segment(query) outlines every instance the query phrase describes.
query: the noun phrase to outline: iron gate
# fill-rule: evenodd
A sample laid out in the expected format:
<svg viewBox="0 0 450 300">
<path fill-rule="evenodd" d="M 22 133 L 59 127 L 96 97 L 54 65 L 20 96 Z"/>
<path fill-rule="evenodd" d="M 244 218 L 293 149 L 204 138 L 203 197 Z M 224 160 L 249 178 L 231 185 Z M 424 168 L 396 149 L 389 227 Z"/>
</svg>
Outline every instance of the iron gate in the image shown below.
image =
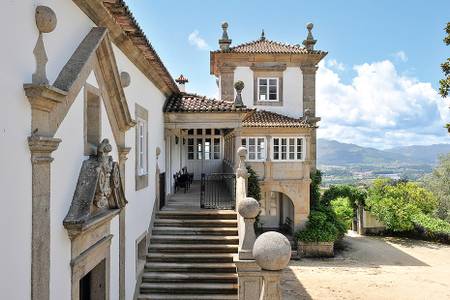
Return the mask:
<svg viewBox="0 0 450 300">
<path fill-rule="evenodd" d="M 201 185 L 200 202 L 201 208 L 210 209 L 235 209 L 236 178 L 235 174 L 219 173 L 213 173 L 208 175 L 204 174 L 201 174 Z"/>
</svg>

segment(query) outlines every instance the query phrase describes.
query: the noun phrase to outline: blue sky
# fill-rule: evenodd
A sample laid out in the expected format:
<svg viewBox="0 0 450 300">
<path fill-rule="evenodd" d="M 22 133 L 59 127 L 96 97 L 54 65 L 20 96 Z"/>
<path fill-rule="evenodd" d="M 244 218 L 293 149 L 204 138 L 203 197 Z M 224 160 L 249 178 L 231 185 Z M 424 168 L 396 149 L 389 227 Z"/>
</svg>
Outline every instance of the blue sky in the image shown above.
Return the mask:
<svg viewBox="0 0 450 300">
<path fill-rule="evenodd" d="M 220 24 L 225 20 L 229 23 L 229 35 L 235 45 L 244 42 L 257 39 L 263 27 L 268 39 L 295 44 L 301 43 L 306 36 L 305 23 L 314 22 L 313 34 L 318 41 L 315 47 L 329 52 L 318 73 L 317 109 L 322 118 L 318 136 L 380 148 L 386 148 L 400 145 L 450 142 L 443 125 L 449 116 L 446 102 L 435 95 L 441 75 L 439 65 L 450 53 L 450 48 L 443 44 L 444 26 L 450 19 L 450 1 L 394 1 L 383 0 L 309 1 L 279 0 L 275 1 L 201 0 L 179 1 L 161 0 L 157 1 L 127 0 L 128 5 L 172 75 L 176 76 L 182 73 L 189 78 L 188 90 L 211 96 L 217 95 L 215 78 L 209 74 L 209 50 L 218 49 L 217 41 L 221 34 Z"/>
</svg>

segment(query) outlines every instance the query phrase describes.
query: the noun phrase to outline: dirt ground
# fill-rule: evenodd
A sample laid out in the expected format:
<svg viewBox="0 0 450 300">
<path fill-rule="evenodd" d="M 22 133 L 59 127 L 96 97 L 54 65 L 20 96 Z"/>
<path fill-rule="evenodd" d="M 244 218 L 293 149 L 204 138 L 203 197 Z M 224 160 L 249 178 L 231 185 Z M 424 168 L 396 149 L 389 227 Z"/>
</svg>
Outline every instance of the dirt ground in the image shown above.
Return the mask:
<svg viewBox="0 0 450 300">
<path fill-rule="evenodd" d="M 316 299 L 424 299 L 430 300 L 439 299 L 450 299 L 450 246 L 415 240 L 397 238 L 365 237 L 354 234 L 349 234 L 342 243 L 342 250 L 338 251 L 335 258 L 329 259 L 303 259 L 296 261 L 291 261 L 288 268 L 283 272 L 282 280 L 283 300 Z"/>
</svg>

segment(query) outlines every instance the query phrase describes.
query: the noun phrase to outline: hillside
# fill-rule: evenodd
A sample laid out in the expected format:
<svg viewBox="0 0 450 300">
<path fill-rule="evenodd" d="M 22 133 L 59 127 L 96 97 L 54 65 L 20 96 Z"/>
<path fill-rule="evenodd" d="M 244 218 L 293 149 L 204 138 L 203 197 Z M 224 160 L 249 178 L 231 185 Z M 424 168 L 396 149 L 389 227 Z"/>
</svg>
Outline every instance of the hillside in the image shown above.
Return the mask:
<svg viewBox="0 0 450 300">
<path fill-rule="evenodd" d="M 423 146 L 416 145 L 403 147 L 398 147 L 385 150 L 380 150 L 372 148 L 359 146 L 354 144 L 342 143 L 332 140 L 318 139 L 318 164 L 323 165 L 331 165 L 344 166 L 350 164 L 363 164 L 367 165 L 376 164 L 427 164 L 432 165 L 436 163 L 439 155 L 443 154 L 450 153 L 450 144 L 439 144 Z"/>
</svg>

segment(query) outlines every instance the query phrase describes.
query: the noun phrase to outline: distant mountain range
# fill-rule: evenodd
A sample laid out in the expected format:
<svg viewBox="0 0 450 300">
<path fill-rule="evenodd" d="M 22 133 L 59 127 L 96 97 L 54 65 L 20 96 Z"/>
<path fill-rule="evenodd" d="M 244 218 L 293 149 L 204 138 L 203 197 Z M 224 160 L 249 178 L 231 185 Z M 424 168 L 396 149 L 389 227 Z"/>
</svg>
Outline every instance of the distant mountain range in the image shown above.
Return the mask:
<svg viewBox="0 0 450 300">
<path fill-rule="evenodd" d="M 359 146 L 354 144 L 342 143 L 332 140 L 322 139 L 318 139 L 317 152 L 318 150 L 318 165 L 328 165 L 343 166 L 351 164 L 367 165 L 380 164 L 422 164 L 433 165 L 437 163 L 439 155 L 450 153 L 450 144 L 437 144 L 425 146 L 415 145 L 403 147 L 399 147 L 383 150 L 372 148 Z"/>
</svg>

